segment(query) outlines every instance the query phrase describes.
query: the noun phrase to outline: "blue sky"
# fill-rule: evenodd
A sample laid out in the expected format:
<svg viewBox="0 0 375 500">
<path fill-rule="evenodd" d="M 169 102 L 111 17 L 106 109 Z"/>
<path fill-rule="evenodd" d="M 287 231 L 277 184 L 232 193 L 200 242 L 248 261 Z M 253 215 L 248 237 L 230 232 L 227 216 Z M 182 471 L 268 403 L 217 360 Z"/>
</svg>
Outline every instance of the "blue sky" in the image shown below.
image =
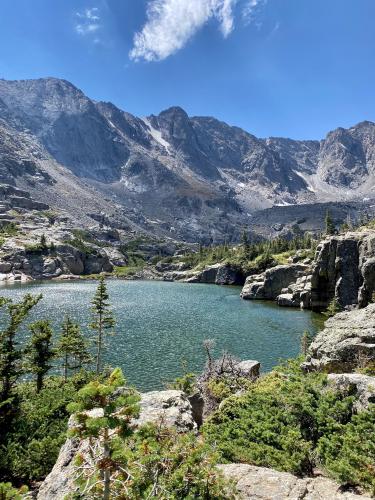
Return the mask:
<svg viewBox="0 0 375 500">
<path fill-rule="evenodd" d="M 111 101 L 121 108 L 139 116 L 155 114 L 172 105 L 180 105 L 191 115 L 210 115 L 243 128 L 258 136 L 282 136 L 296 138 L 320 139 L 330 130 L 339 126 L 347 127 L 363 120 L 375 121 L 375 0 L 0 0 L 0 78 L 18 79 L 54 76 L 68 79 L 93 99 Z"/>
</svg>

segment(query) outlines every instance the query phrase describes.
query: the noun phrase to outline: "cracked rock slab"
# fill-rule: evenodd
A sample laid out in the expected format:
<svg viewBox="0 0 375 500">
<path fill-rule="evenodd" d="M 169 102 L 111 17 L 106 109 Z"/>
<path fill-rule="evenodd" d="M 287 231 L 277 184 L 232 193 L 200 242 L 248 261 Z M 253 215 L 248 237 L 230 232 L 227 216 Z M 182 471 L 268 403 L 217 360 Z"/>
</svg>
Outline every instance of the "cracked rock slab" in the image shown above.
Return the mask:
<svg viewBox="0 0 375 500">
<path fill-rule="evenodd" d="M 338 484 L 331 480 L 323 477 L 309 478 L 299 478 L 289 473 L 276 471 L 271 469 L 244 464 L 226 464 L 218 466 L 225 478 L 233 481 L 238 492 L 238 500 L 370 500 L 370 497 L 358 494 L 354 492 L 344 491 Z"/>
</svg>

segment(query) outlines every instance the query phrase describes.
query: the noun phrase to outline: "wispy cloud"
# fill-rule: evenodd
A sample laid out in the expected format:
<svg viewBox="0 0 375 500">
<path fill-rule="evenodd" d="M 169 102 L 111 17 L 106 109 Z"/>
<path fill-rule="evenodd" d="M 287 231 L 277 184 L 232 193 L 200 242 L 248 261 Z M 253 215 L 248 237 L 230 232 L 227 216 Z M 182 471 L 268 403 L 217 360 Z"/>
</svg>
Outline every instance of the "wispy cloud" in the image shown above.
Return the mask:
<svg viewBox="0 0 375 500">
<path fill-rule="evenodd" d="M 101 27 L 100 23 L 100 19 L 99 10 L 96 6 L 92 8 L 87 8 L 82 11 L 75 13 L 76 18 L 76 22 L 75 29 L 78 34 L 83 35 L 93 34 L 97 32 Z"/>
<path fill-rule="evenodd" d="M 147 20 L 141 31 L 135 34 L 133 47 L 129 55 L 132 60 L 160 61 L 164 59 L 181 49 L 203 25 L 211 19 L 216 19 L 224 37 L 228 37 L 234 28 L 234 9 L 237 4 L 242 4 L 248 16 L 263 0 L 149 0 L 147 8 Z"/>
<path fill-rule="evenodd" d="M 242 11 L 242 15 L 245 22 L 247 25 L 255 21 L 256 15 L 257 12 L 260 7 L 267 3 L 267 0 L 248 0 L 244 6 Z"/>
</svg>

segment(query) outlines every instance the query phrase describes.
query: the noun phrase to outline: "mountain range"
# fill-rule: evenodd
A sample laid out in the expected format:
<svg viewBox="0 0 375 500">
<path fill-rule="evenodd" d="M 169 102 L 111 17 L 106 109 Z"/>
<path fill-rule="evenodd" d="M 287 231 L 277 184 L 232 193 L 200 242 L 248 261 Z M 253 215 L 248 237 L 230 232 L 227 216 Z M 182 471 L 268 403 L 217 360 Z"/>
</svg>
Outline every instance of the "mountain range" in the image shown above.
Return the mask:
<svg viewBox="0 0 375 500">
<path fill-rule="evenodd" d="M 104 217 L 111 226 L 146 231 L 156 235 L 189 241 L 207 241 L 236 240 L 243 227 L 250 227 L 262 211 L 274 207 L 309 206 L 330 202 L 370 204 L 375 192 L 375 123 L 364 121 L 348 129 L 340 128 L 328 133 L 325 139 L 300 141 L 283 138 L 258 138 L 240 128 L 232 126 L 211 117 L 190 117 L 181 107 L 172 107 L 155 116 L 139 118 L 121 110 L 111 103 L 93 101 L 68 81 L 54 78 L 44 78 L 36 80 L 0 81 L 0 183 L 16 186 L 29 192 L 34 199 L 66 212 L 80 224 L 87 225 Z"/>
</svg>

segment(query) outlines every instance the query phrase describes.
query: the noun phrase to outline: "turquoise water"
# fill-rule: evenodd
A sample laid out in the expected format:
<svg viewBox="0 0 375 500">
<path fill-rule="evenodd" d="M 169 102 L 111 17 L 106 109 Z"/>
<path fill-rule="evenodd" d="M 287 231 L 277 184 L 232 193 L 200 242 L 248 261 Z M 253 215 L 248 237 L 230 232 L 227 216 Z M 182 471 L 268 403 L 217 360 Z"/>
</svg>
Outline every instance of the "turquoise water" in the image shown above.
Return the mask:
<svg viewBox="0 0 375 500">
<path fill-rule="evenodd" d="M 301 335 L 305 329 L 314 334 L 322 325 L 321 316 L 310 312 L 278 307 L 272 303 L 255 301 L 244 301 L 239 298 L 240 288 L 198 284 L 114 280 L 107 283 L 117 323 L 115 336 L 109 337 L 105 360 L 109 365 L 121 367 L 129 382 L 143 390 L 159 389 L 182 373 L 182 366 L 185 361 L 189 370 L 199 372 L 204 365 L 203 339 L 215 339 L 215 352 L 218 356 L 224 349 L 243 359 L 256 359 L 261 362 L 263 371 L 270 370 L 278 361 L 298 354 Z M 0 295 L 11 297 L 15 300 L 20 299 L 24 293 L 43 293 L 44 297 L 32 313 L 30 320 L 49 318 L 54 325 L 58 326 L 66 313 L 76 319 L 90 336 L 87 326 L 90 319 L 90 301 L 95 291 L 96 281 L 75 281 L 71 282 L 48 282 L 6 286 L 0 287 Z"/>
</svg>

